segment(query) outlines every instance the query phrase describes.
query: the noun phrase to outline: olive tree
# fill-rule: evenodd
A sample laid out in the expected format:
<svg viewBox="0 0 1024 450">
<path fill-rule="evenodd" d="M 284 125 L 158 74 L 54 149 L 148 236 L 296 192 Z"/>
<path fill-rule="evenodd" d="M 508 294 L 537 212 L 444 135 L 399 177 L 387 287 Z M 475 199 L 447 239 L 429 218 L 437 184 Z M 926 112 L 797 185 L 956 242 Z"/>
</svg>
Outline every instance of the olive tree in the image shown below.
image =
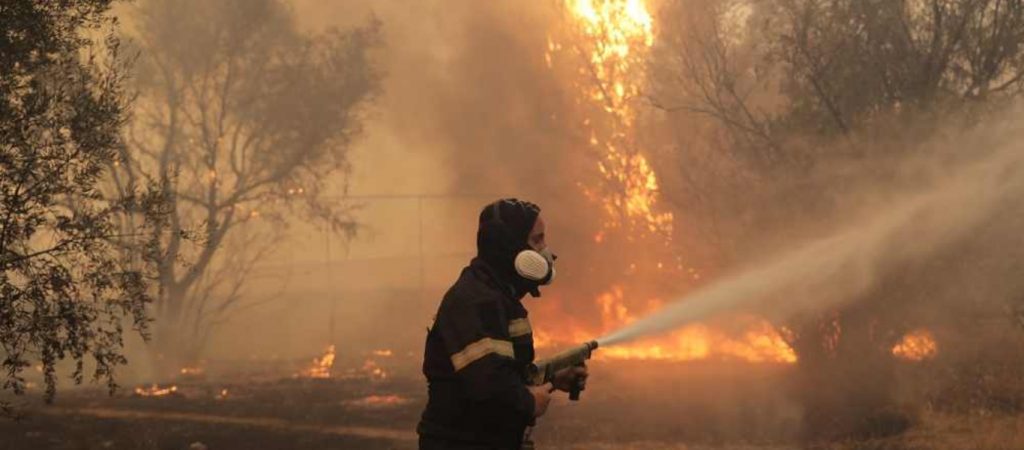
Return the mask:
<svg viewBox="0 0 1024 450">
<path fill-rule="evenodd" d="M 99 188 L 110 169 L 119 163 L 122 124 L 127 120 L 131 97 L 125 93 L 126 64 L 119 54 L 109 0 L 79 0 L 69 1 L 13 0 L 0 3 L 3 31 L 0 35 L 0 355 L 3 371 L 3 390 L 21 394 L 26 390 L 25 371 L 34 366 L 40 367 L 45 383 L 45 399 L 54 399 L 59 361 L 73 361 L 72 378 L 79 384 L 90 371 L 94 379 L 104 379 L 112 391 L 115 386 L 115 367 L 127 362 L 121 351 L 124 324 L 145 332 L 148 289 L 147 234 L 159 220 L 163 197 L 156 188 L 141 183 L 129 189 L 115 202 L 103 197 Z M 115 217 L 129 212 L 143 218 L 130 228 L 119 228 Z"/>
<path fill-rule="evenodd" d="M 278 0 L 181 1 L 144 0 L 130 12 L 136 26 L 131 38 L 140 53 L 135 88 L 138 92 L 137 113 L 126 132 L 125 163 L 115 172 L 115 193 L 138 182 L 153 183 L 169 193 L 169 220 L 152 231 L 158 246 L 158 279 L 153 307 L 155 349 L 176 364 L 197 358 L 211 332 L 249 298 L 243 289 L 254 264 L 280 241 L 280 232 L 290 220 L 317 220 L 330 226 L 333 231 L 351 234 L 356 229 L 352 206 L 330 195 L 343 192 L 349 167 L 348 154 L 362 130 L 367 108 L 379 91 L 380 74 L 371 56 L 379 41 L 379 23 L 372 18 L 363 25 L 343 31 L 331 30 L 316 36 L 299 31 L 288 5 Z"/>
</svg>

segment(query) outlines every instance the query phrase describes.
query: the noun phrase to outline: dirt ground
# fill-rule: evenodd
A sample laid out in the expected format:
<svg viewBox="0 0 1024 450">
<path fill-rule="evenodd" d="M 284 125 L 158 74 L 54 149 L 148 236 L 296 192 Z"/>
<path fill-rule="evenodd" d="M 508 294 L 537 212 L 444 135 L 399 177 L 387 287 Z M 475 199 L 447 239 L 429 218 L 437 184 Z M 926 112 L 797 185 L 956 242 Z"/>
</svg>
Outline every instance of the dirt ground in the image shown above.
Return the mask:
<svg viewBox="0 0 1024 450">
<path fill-rule="evenodd" d="M 32 396 L 23 399 L 21 421 L 0 420 L 0 450 L 73 450 L 112 449 L 151 450 L 334 449 L 415 449 L 415 424 L 425 399 L 423 381 L 411 370 L 386 377 L 348 376 L 327 379 L 275 378 L 252 380 L 199 377 L 175 380 L 176 392 L 161 397 L 144 397 L 125 389 L 112 397 L 97 388 L 64 389 L 54 405 L 46 406 Z M 591 365 L 592 380 L 579 403 L 559 397 L 533 433 L 539 448 L 574 450 L 630 449 L 776 449 L 805 448 L 826 450 L 865 449 L 1001 449 L 1024 448 L 1024 417 L 997 414 L 963 415 L 926 411 L 911 430 L 899 436 L 871 441 L 808 443 L 798 441 L 801 409 L 786 396 L 786 367 L 717 364 L 597 363 Z"/>
</svg>

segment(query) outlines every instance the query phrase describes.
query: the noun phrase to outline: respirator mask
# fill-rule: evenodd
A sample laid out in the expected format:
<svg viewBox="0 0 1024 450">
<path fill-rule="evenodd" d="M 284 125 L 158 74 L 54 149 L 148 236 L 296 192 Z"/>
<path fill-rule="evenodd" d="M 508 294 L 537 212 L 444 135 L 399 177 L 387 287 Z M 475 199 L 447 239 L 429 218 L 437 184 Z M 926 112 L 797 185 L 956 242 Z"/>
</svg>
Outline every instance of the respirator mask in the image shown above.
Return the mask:
<svg viewBox="0 0 1024 450">
<path fill-rule="evenodd" d="M 521 250 L 515 258 L 514 265 L 516 272 L 522 277 L 526 279 L 537 283 L 540 285 L 549 285 L 555 277 L 556 273 L 554 262 L 558 256 L 554 254 L 546 247 L 539 251 L 531 249 Z"/>
</svg>

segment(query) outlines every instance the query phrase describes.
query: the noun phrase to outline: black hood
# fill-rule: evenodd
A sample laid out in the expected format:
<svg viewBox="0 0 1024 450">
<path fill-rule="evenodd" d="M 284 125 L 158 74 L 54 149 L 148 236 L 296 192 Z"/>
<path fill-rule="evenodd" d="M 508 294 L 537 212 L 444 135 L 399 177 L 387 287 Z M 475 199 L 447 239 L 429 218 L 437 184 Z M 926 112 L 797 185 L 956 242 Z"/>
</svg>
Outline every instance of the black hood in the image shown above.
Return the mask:
<svg viewBox="0 0 1024 450">
<path fill-rule="evenodd" d="M 529 248 L 528 238 L 541 210 L 536 204 L 512 198 L 496 201 L 484 207 L 480 214 L 477 241 L 478 258 L 484 261 L 502 278 L 512 284 L 519 297 L 528 293 L 534 296 L 539 296 L 537 284 L 519 276 L 515 270 L 514 263 L 516 255 L 521 251 Z"/>
</svg>

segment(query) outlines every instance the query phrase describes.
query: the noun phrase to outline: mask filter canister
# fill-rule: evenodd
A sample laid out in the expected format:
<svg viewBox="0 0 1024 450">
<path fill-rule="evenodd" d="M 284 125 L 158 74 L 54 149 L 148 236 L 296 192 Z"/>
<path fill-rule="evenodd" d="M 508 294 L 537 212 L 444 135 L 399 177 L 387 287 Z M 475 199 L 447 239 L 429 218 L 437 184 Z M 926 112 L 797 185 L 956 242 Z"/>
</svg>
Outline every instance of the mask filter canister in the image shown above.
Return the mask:
<svg viewBox="0 0 1024 450">
<path fill-rule="evenodd" d="M 549 284 L 555 275 L 553 264 L 554 256 L 546 248 L 544 252 L 540 252 L 532 250 L 525 250 L 520 252 L 516 257 L 514 263 L 517 273 L 524 278 L 533 281 L 539 282 L 543 284 Z"/>
</svg>

